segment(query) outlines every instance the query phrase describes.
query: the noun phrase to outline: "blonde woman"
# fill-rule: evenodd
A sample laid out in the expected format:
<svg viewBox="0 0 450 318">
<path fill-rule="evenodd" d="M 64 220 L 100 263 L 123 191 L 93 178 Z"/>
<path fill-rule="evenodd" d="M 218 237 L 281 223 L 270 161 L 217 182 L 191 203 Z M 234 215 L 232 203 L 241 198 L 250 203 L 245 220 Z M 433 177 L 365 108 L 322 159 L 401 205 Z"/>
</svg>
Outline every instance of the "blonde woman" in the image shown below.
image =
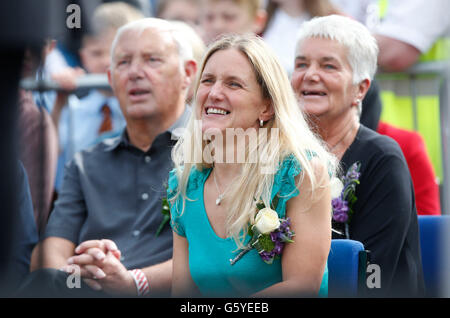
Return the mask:
<svg viewBox="0 0 450 318">
<path fill-rule="evenodd" d="M 174 296 L 278 296 L 327 295 L 327 263 L 331 238 L 331 229 L 329 175 L 333 174 L 334 160 L 309 129 L 299 109 L 286 73 L 272 52 L 260 38 L 252 35 L 224 37 L 211 45 L 204 58 L 197 80 L 193 113 L 184 135 L 175 147 L 172 155 L 175 167 L 169 178 L 168 196 L 171 207 L 171 224 L 174 231 L 173 270 L 172 292 Z M 293 241 L 280 246 L 280 258 L 270 259 L 254 247 L 243 253 L 256 231 L 254 225 L 263 219 L 261 205 L 256 205 L 257 200 L 274 209 L 275 221 L 290 218 L 290 231 L 295 233 Z M 235 143 L 236 138 L 225 138 L 239 131 L 245 131 L 244 144 Z"/>
</svg>

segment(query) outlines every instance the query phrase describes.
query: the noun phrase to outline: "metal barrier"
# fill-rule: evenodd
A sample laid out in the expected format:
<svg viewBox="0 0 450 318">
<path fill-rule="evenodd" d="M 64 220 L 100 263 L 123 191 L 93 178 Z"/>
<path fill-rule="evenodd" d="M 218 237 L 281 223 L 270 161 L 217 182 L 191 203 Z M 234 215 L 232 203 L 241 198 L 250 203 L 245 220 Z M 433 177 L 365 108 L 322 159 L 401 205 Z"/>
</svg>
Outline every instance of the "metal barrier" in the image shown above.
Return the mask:
<svg viewBox="0 0 450 318">
<path fill-rule="evenodd" d="M 407 76 L 409 83 L 409 90 L 412 101 L 413 126 L 416 131 L 418 127 L 417 95 L 420 89 L 418 82 L 418 77 L 423 76 L 433 76 L 435 88 L 439 95 L 440 134 L 441 138 L 442 179 L 440 186 L 441 206 L 443 214 L 450 214 L 450 61 L 441 61 L 437 62 L 421 63 L 400 74 L 392 73 L 381 73 L 377 74 L 377 81 L 379 81 L 381 87 L 383 87 L 383 82 L 386 77 L 390 77 L 398 75 Z"/>
<path fill-rule="evenodd" d="M 86 74 L 78 78 L 76 82 L 77 86 L 77 90 L 90 89 L 110 89 L 110 86 L 108 82 L 107 74 Z M 39 91 L 57 91 L 62 90 L 58 83 L 53 81 L 49 79 L 43 79 L 27 78 L 20 81 L 20 87 L 26 90 Z"/>
</svg>

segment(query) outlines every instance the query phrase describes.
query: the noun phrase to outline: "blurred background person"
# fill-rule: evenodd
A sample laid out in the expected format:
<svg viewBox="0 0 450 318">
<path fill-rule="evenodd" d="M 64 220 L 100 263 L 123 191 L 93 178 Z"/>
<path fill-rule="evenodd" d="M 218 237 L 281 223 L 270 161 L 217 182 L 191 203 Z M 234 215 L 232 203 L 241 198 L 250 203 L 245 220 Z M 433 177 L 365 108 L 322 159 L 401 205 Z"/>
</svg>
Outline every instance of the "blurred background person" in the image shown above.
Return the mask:
<svg viewBox="0 0 450 318">
<path fill-rule="evenodd" d="M 201 12 L 202 8 L 202 0 L 159 0 L 157 8 L 157 17 L 163 19 L 170 21 L 177 29 L 185 35 L 191 46 L 193 51 L 193 57 L 199 66 L 203 55 L 206 49 L 206 46 L 202 38 L 203 34 L 203 30 L 200 25 Z M 187 94 L 186 101 L 187 105 L 192 105 L 193 89 L 196 73 L 193 72 L 191 80 L 192 84 Z"/>
<path fill-rule="evenodd" d="M 423 196 L 424 201 L 426 196 L 435 198 L 437 192 L 439 197 L 438 185 L 442 185 L 444 164 L 442 148 L 441 129 L 440 109 L 449 106 L 442 104 L 446 101 L 440 99 L 440 91 L 442 76 L 437 72 L 444 71 L 443 62 L 448 61 L 450 54 L 449 36 L 450 32 L 450 22 L 446 16 L 450 8 L 450 2 L 443 0 L 433 0 L 429 2 L 420 0 L 409 1 L 389 0 L 370 0 L 358 1 L 332 0 L 335 4 L 348 14 L 360 14 L 356 18 L 369 28 L 377 40 L 380 50 L 378 59 L 381 73 L 377 77 L 380 87 L 380 94 L 383 106 L 381 116 L 382 128 L 378 131 L 390 136 L 401 144 L 403 150 L 410 147 L 414 144 L 409 142 L 407 147 L 401 143 L 408 139 L 401 137 L 406 133 L 416 140 L 414 134 L 419 133 L 425 144 L 426 157 L 431 161 L 431 171 L 421 174 L 420 181 L 413 180 L 423 190 L 428 188 L 427 194 Z M 430 205 L 429 202 L 417 212 L 434 213 L 440 213 L 440 202 Z M 409 69 L 413 66 L 420 66 L 428 71 L 411 73 Z M 435 182 L 425 180 L 434 175 Z M 409 153 L 417 152 L 419 147 Z"/>
<path fill-rule="evenodd" d="M 201 36 L 200 20 L 202 0 L 159 0 L 157 8 L 157 12 L 156 17 L 167 20 L 180 21 L 187 23 L 189 25 Z"/>
<path fill-rule="evenodd" d="M 207 45 L 214 41 L 222 35 L 227 34 L 237 34 L 252 33 L 257 34 L 261 33 L 265 25 L 266 19 L 266 14 L 262 5 L 262 0 L 203 0 L 203 11 L 201 19 L 201 26 L 204 33 L 204 40 Z"/>
<path fill-rule="evenodd" d="M 195 29 L 188 24 L 184 22 L 180 21 L 170 21 L 175 28 L 185 36 L 187 40 L 190 44 L 192 48 L 193 55 L 193 59 L 196 61 L 197 65 L 200 65 L 203 56 L 206 50 L 206 46 L 200 36 L 195 30 Z M 197 73 L 196 71 L 191 74 L 189 74 L 191 82 L 191 84 L 186 96 L 186 105 L 192 106 L 195 84 L 195 80 Z"/>
<path fill-rule="evenodd" d="M 436 176 L 434 172 L 432 164 L 427 152 L 425 143 L 421 135 L 416 132 L 399 128 L 384 122 L 379 122 L 377 132 L 390 137 L 398 143 L 405 157 L 413 181 L 417 212 L 420 215 L 441 215 L 440 192 L 439 187 L 436 181 Z"/>
<path fill-rule="evenodd" d="M 67 0 L 68 3 L 81 3 L 81 15 L 82 27 L 77 30 L 72 29 L 73 36 L 69 39 L 58 36 L 57 38 L 57 44 L 54 50 L 50 53 L 45 62 L 44 71 L 45 75 L 50 77 L 55 73 L 61 72 L 63 70 L 68 67 L 82 67 L 82 62 L 79 53 L 82 43 L 82 39 L 86 30 L 91 29 L 92 15 L 96 8 L 104 3 L 118 2 L 118 0 L 77 0 L 71 1 Z M 139 11 L 145 16 L 153 16 L 156 11 L 156 5 L 159 0 L 121 0 L 119 1 L 125 3 Z M 61 11 L 66 14 L 64 10 Z"/>
<path fill-rule="evenodd" d="M 266 9 L 267 13 L 267 20 L 266 25 L 262 33 L 264 40 L 270 45 L 277 55 L 289 75 L 293 72 L 292 62 L 294 58 L 295 45 L 295 41 L 292 41 L 292 36 L 297 33 L 303 23 L 314 17 L 340 13 L 337 8 L 332 5 L 328 0 L 268 0 Z"/>
<path fill-rule="evenodd" d="M 49 113 L 42 105 L 38 106 L 35 102 L 32 92 L 21 89 L 19 91 L 19 116 L 18 120 L 19 146 L 19 157 L 23 164 L 27 173 L 29 182 L 33 206 L 35 220 L 39 233 L 43 233 L 50 212 L 53 195 L 58 154 L 58 142 L 57 131 Z M 36 76 L 36 72 L 49 53 L 54 49 L 55 41 L 46 40 L 44 45 L 36 49 L 29 48 L 25 51 L 25 55 L 22 74 L 22 78 L 27 78 Z"/>
<path fill-rule="evenodd" d="M 13 295 L 17 290 L 21 284 L 26 278 L 30 269 L 30 264 L 31 254 L 34 247 L 38 242 L 38 233 L 36 224 L 34 219 L 32 199 L 26 171 L 22 163 L 18 161 L 13 172 L 15 177 L 17 193 L 15 197 L 18 209 L 14 213 L 13 222 L 7 225 L 13 230 L 13 234 L 9 242 L 11 250 L 11 254 L 7 257 L 3 254 L 0 255 L 0 264 L 7 269 L 2 273 L 7 275 L 6 280 L 1 282 L 0 287 L 1 292 L 7 287 L 7 293 Z"/>
<path fill-rule="evenodd" d="M 389 0 L 376 2 L 379 6 L 379 22 L 374 25 L 373 32 L 380 47 L 379 62 L 380 68 L 385 72 L 404 72 L 414 65 L 424 65 L 428 63 L 436 63 L 440 61 L 448 61 L 450 56 L 449 36 L 450 32 L 450 21 L 447 16 L 450 9 L 450 2 L 443 0 L 422 1 L 418 0 L 410 1 Z M 419 132 L 424 139 L 427 151 L 433 166 L 433 171 L 437 177 L 437 183 L 441 183 L 443 179 L 443 171 L 441 129 L 440 107 L 446 107 L 440 99 L 440 82 L 443 78 L 436 75 L 418 74 L 401 77 L 387 74 L 380 77 L 382 90 L 383 110 L 381 120 L 398 128 Z M 433 70 L 426 73 L 436 74 Z"/>
<path fill-rule="evenodd" d="M 105 74 L 105 80 L 107 70 L 110 64 L 110 48 L 116 32 L 119 27 L 127 23 L 145 17 L 134 7 L 122 2 L 113 2 L 99 5 L 93 14 L 92 23 L 92 31 L 84 35 L 82 41 L 82 46 L 79 52 L 84 70 L 80 68 L 68 68 L 51 76 L 64 90 L 58 92 L 51 114 L 56 127 L 58 127 L 60 154 L 58 161 L 57 175 L 55 185 L 56 193 L 60 189 L 63 178 L 64 165 L 73 158 L 75 153 L 100 141 L 104 138 L 119 134 L 126 125 L 117 100 L 110 89 L 102 90 L 92 89 L 88 91 L 86 96 L 79 98 L 70 92 L 76 89 L 76 79 L 87 72 L 91 74 Z"/>
<path fill-rule="evenodd" d="M 337 8 L 343 12 L 347 15 L 355 19 L 364 25 L 368 26 L 369 21 L 369 17 L 373 17 L 372 16 L 371 10 L 374 10 L 374 5 L 373 7 L 374 0 L 360 0 L 356 1 L 352 0 L 330 0 L 331 3 Z"/>
<path fill-rule="evenodd" d="M 0 2 L 0 9 L 2 13 L 2 28 L 0 28 L 0 67 L 2 71 L 0 90 L 0 97 L 2 104 L 0 111 L 0 143 L 2 151 L 0 153 L 0 199 L 2 203 L 0 228 L 0 295 L 9 296 L 15 287 L 7 283 L 15 280 L 11 271 L 25 273 L 28 269 L 28 257 L 29 245 L 37 238 L 36 225 L 34 221 L 32 201 L 25 171 L 19 162 L 19 148 L 29 145 L 21 140 L 18 121 L 21 114 L 19 89 L 21 80 L 24 74 L 24 59 L 27 49 L 32 51 L 37 59 L 35 65 L 41 64 L 39 60 L 42 56 L 42 49 L 45 39 L 54 37 L 56 33 L 70 37 L 67 28 L 58 29 L 60 21 L 65 21 L 65 9 L 67 5 L 67 1 L 46 1 L 19 0 L 12 2 L 6 1 Z M 38 136 L 29 143 L 35 142 L 42 136 Z M 34 66 L 27 70 L 34 74 Z"/>
</svg>

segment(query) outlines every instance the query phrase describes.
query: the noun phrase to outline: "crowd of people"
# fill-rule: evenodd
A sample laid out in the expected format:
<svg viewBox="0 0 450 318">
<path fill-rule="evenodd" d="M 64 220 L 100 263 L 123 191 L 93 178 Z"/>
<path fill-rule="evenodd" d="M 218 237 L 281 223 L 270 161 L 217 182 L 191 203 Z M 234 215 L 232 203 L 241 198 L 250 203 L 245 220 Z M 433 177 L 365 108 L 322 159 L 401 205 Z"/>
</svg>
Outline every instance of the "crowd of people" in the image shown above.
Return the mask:
<svg viewBox="0 0 450 318">
<path fill-rule="evenodd" d="M 440 197 L 435 164 L 428 153 L 434 147 L 416 131 L 396 126 L 381 115 L 387 104 L 375 75 L 378 71 L 401 72 L 431 56 L 450 29 L 440 18 L 450 9 L 448 0 L 435 0 L 435 6 L 423 1 L 263 0 L 163 0 L 155 1 L 112 1 L 99 5 L 92 15 L 91 28 L 85 32 L 75 53 L 51 38 L 40 52 L 28 52 L 22 77 L 45 76 L 60 85 L 58 92 L 35 93 L 21 89 L 19 125 L 21 158 L 19 169 L 27 204 L 21 205 L 22 246 L 16 262 L 22 265 L 10 268 L 18 276 L 15 294 L 20 297 L 196 296 L 205 297 L 229 297 L 328 296 L 328 258 L 332 238 L 359 240 L 370 253 L 370 262 L 381 267 L 381 288 L 365 289 L 361 295 L 371 297 L 415 297 L 425 295 L 417 215 L 441 215 Z M 87 74 L 106 74 L 111 89 L 78 90 L 76 81 Z M 82 277 L 81 288 L 68 288 L 67 276 L 76 273 Z M 417 11 L 424 17 L 417 22 Z"/>
</svg>

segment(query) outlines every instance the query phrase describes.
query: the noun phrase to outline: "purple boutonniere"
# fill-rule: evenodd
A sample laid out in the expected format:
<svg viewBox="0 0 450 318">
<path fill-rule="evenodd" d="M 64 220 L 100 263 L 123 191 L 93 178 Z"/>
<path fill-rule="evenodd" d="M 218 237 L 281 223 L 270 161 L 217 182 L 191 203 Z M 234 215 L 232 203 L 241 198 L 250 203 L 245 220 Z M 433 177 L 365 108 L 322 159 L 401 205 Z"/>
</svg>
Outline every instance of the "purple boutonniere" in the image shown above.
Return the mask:
<svg viewBox="0 0 450 318">
<path fill-rule="evenodd" d="M 347 238 L 349 237 L 348 232 L 348 226 L 354 213 L 353 206 L 357 199 L 356 194 L 355 196 L 356 186 L 360 183 L 359 179 L 361 175 L 359 171 L 361 166 L 360 162 L 355 162 L 347 171 L 345 175 L 341 179 L 335 178 L 332 181 L 332 219 L 336 222 L 345 224 Z"/>
</svg>

